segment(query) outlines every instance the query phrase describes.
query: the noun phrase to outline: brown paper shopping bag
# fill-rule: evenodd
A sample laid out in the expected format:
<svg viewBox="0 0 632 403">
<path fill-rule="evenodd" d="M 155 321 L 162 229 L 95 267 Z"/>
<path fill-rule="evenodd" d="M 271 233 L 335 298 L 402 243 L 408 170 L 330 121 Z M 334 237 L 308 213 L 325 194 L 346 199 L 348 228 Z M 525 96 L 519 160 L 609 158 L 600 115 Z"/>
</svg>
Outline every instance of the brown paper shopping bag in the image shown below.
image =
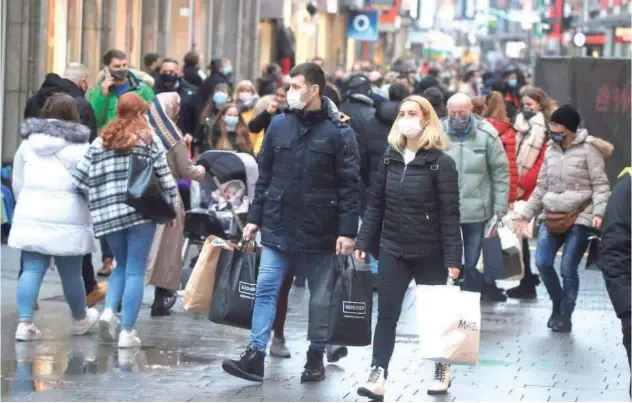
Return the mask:
<svg viewBox="0 0 632 403">
<path fill-rule="evenodd" d="M 186 310 L 206 315 L 208 315 L 210 309 L 215 281 L 217 264 L 222 250 L 232 251 L 234 247 L 222 239 L 214 236 L 211 236 L 206 239 L 195 266 L 186 286 L 183 298 L 183 305 Z"/>
</svg>

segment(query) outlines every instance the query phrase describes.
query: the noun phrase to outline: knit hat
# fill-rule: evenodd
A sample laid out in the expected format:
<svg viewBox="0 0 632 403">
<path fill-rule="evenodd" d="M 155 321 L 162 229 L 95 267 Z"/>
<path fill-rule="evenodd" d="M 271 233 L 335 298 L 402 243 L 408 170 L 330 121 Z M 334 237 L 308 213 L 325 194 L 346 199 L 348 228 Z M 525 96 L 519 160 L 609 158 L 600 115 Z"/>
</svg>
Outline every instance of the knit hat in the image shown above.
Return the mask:
<svg viewBox="0 0 632 403">
<path fill-rule="evenodd" d="M 581 119 L 581 117 L 579 113 L 576 109 L 569 105 L 563 105 L 553 112 L 551 116 L 550 121 L 561 125 L 572 132 L 576 132 L 579 126 Z"/>
</svg>

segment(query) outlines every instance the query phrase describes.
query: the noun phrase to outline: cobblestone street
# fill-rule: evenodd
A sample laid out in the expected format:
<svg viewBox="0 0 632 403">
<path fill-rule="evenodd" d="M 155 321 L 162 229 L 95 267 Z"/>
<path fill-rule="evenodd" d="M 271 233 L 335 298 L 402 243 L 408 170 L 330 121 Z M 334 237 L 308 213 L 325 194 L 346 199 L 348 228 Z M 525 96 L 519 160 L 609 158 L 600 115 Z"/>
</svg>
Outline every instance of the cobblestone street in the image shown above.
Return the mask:
<svg viewBox="0 0 632 403">
<path fill-rule="evenodd" d="M 230 377 L 221 370 L 221 360 L 238 356 L 247 344 L 249 332 L 218 325 L 184 311 L 179 300 L 171 317 L 150 318 L 148 309 L 153 297 L 153 288 L 146 288 L 144 304 L 137 326 L 143 345 L 141 352 L 134 358 L 134 365 L 119 365 L 118 347 L 100 342 L 95 332 L 83 337 L 70 337 L 70 318 L 57 273 L 48 272 L 40 296 L 40 309 L 36 314 L 36 321 L 44 336 L 42 341 L 16 344 L 13 339 L 17 323 L 15 300 L 18 268 L 18 253 L 2 245 L 2 381 L 2 400 L 9 401 L 359 401 L 355 391 L 359 382 L 365 381 L 371 360 L 371 348 L 350 348 L 350 355 L 335 365 L 327 365 L 327 379 L 319 384 L 300 385 L 299 381 L 307 343 L 307 289 L 295 288 L 291 292 L 286 334 L 293 359 L 267 358 L 265 384 L 258 385 Z M 520 303 L 516 301 L 495 305 L 483 304 L 480 365 L 453 367 L 453 382 L 448 395 L 435 399 L 442 401 L 628 401 L 629 371 L 621 341 L 620 324 L 613 312 L 600 272 L 587 271 L 580 267 L 581 287 L 572 334 L 553 334 L 546 327 L 550 306 L 546 292 L 541 285 L 537 301 Z M 418 360 L 414 294 L 410 288 L 404 303 L 404 311 L 397 332 L 397 343 L 390 371 L 386 401 L 435 401 L 425 393 L 431 376 L 431 363 Z"/>
</svg>

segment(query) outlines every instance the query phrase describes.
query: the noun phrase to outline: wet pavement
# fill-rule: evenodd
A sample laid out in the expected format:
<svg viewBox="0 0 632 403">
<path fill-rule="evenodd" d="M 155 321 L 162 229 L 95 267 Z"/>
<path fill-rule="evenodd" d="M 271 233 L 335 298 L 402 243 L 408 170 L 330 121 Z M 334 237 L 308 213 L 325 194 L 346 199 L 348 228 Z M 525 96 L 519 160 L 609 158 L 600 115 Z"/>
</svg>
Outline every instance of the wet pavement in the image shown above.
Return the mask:
<svg viewBox="0 0 632 403">
<path fill-rule="evenodd" d="M 153 297 L 153 289 L 147 286 L 143 307 L 137 326 L 143 345 L 142 350 L 130 353 L 99 341 L 96 333 L 80 337 L 70 336 L 70 319 L 57 272 L 48 272 L 40 294 L 40 308 L 34 319 L 45 336 L 42 341 L 16 344 L 13 339 L 17 323 L 15 297 L 18 262 L 18 254 L 2 244 L 1 295 L 1 399 L 5 401 L 364 401 L 355 394 L 358 384 L 365 380 L 371 359 L 371 348 L 350 348 L 350 355 L 335 365 L 327 365 L 327 379 L 318 384 L 300 384 L 300 373 L 305 359 L 307 318 L 306 313 L 307 289 L 294 288 L 291 292 L 286 334 L 293 359 L 268 358 L 266 368 L 265 384 L 258 385 L 230 377 L 221 370 L 221 360 L 238 357 L 248 342 L 249 332 L 211 323 L 205 318 L 184 311 L 179 300 L 171 317 L 151 318 L 148 309 Z M 490 305 L 484 303 L 479 366 L 453 366 L 453 382 L 448 395 L 436 398 L 426 396 L 426 386 L 430 382 L 432 364 L 416 358 L 417 343 L 414 294 L 409 292 L 404 302 L 404 310 L 397 332 L 397 342 L 390 370 L 386 401 L 628 401 L 629 370 L 621 340 L 620 324 L 614 314 L 599 272 L 582 270 L 580 295 L 572 334 L 553 334 L 546 327 L 550 306 L 545 291 L 541 286 L 538 301 Z"/>
</svg>

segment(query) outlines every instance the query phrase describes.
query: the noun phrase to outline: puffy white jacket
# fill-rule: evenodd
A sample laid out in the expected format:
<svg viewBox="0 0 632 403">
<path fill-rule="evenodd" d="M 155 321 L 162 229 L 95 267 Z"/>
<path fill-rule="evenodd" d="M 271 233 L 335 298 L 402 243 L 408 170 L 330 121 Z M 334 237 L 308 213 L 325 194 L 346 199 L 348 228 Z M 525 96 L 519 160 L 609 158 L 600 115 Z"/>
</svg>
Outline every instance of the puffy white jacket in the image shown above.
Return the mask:
<svg viewBox="0 0 632 403">
<path fill-rule="evenodd" d="M 13 224 L 8 243 L 13 248 L 56 256 L 72 256 L 83 255 L 95 251 L 95 245 L 88 203 L 73 189 L 71 173 L 82 158 L 89 146 L 88 142 L 90 131 L 86 126 L 73 122 L 49 119 L 27 119 L 22 126 L 21 134 L 24 139 L 14 158 L 13 187 L 17 201 Z"/>
</svg>

